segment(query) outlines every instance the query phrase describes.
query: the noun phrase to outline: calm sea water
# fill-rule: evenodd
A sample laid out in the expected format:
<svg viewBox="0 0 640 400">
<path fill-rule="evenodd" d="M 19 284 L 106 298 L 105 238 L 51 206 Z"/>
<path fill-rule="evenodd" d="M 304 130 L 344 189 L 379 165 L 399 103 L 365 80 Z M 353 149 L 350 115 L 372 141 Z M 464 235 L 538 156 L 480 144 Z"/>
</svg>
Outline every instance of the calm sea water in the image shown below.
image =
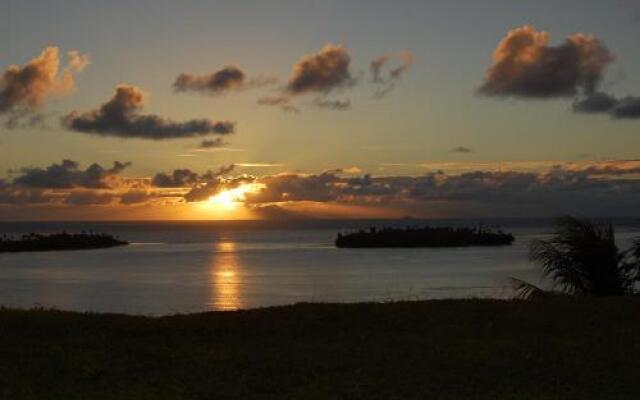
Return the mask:
<svg viewBox="0 0 640 400">
<path fill-rule="evenodd" d="M 541 220 L 447 221 L 310 221 L 284 223 L 239 221 L 231 222 L 93 223 L 0 223 L 0 232 L 10 234 L 91 230 L 112 233 L 133 243 L 129 246 L 98 250 L 0 254 L 0 304 L 12 307 L 52 307 L 71 310 L 152 314 L 156 315 L 214 310 L 227 310 L 306 302 L 344 302 L 463 297 L 507 297 L 512 295 L 506 283 L 507 277 L 517 277 L 541 284 L 538 272 L 527 260 L 527 247 L 532 239 L 544 237 L 552 231 L 549 221 Z M 503 247 L 479 247 L 436 249 L 337 249 L 332 244 L 337 233 L 372 226 L 427 225 L 499 225 L 516 236 L 515 245 Z M 616 221 L 620 246 L 627 246 L 634 235 L 640 235 L 640 220 Z"/>
</svg>

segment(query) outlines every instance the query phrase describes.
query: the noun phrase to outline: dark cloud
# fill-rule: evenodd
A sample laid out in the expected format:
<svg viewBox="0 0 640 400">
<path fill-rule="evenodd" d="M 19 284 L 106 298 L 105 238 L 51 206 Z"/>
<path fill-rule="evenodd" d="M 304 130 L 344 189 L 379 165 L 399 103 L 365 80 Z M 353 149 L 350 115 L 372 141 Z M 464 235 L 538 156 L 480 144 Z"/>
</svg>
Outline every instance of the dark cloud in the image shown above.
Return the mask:
<svg viewBox="0 0 640 400">
<path fill-rule="evenodd" d="M 75 111 L 63 118 L 63 124 L 69 129 L 80 132 L 105 136 L 112 136 L 126 138 L 136 138 L 158 140 L 199 136 L 214 134 L 224 135 L 234 132 L 234 123 L 226 121 L 217 122 L 207 119 L 196 119 L 183 122 L 177 122 L 155 115 L 142 115 L 138 112 L 145 106 L 146 96 L 138 87 L 127 85 L 118 85 L 112 99 L 105 103 L 98 109 L 84 113 Z"/>
<path fill-rule="evenodd" d="M 256 88 L 274 84 L 277 80 L 273 78 L 261 77 L 248 78 L 246 73 L 236 66 L 227 66 L 210 74 L 198 76 L 184 73 L 178 76 L 173 85 L 174 89 L 179 92 L 192 91 L 210 95 L 218 95 L 252 88 Z"/>
<path fill-rule="evenodd" d="M 297 96 L 314 93 L 324 96 L 335 90 L 355 86 L 356 80 L 350 70 L 351 58 L 346 48 L 341 45 L 326 44 L 321 50 L 316 53 L 304 56 L 294 64 L 292 73 L 285 87 L 279 94 L 260 98 L 257 102 L 260 105 L 280 107 L 283 111 L 299 113 L 300 109 L 292 103 Z M 312 102 L 316 107 L 333 110 L 346 110 L 350 108 L 351 104 L 350 100 L 329 100 L 323 97 L 318 97 Z"/>
<path fill-rule="evenodd" d="M 0 179 L 0 204 L 22 205 L 23 204 L 43 204 L 52 202 L 52 197 L 44 191 L 40 189 L 36 189 L 15 185 L 8 182 L 6 180 Z"/>
<path fill-rule="evenodd" d="M 214 148 L 222 147 L 226 144 L 222 138 L 216 138 L 214 139 L 201 141 L 199 148 L 203 149 L 207 149 Z"/>
<path fill-rule="evenodd" d="M 28 128 L 33 129 L 42 129 L 46 128 L 46 121 L 47 115 L 33 111 L 27 111 L 24 110 L 20 111 L 16 111 L 8 113 L 5 120 L 4 126 L 8 129 Z"/>
<path fill-rule="evenodd" d="M 280 95 L 276 96 L 268 96 L 258 99 L 257 104 L 259 105 L 280 107 L 284 111 L 288 112 L 299 113 L 300 111 L 298 108 L 291 104 L 291 97 L 286 95 Z"/>
<path fill-rule="evenodd" d="M 170 174 L 162 172 L 156 174 L 152 180 L 152 185 L 156 187 L 167 188 L 188 187 L 195 184 L 199 181 L 200 177 L 198 173 L 194 172 L 189 169 L 176 169 Z"/>
<path fill-rule="evenodd" d="M 455 153 L 469 153 L 473 152 L 473 150 L 467 147 L 462 146 L 458 146 L 451 149 L 450 152 Z"/>
<path fill-rule="evenodd" d="M 240 89 L 246 81 L 246 74 L 239 68 L 235 66 L 225 66 L 224 68 L 208 75 L 198 76 L 184 73 L 178 76 L 172 87 L 177 91 L 195 91 L 202 92 L 207 94 L 216 95 Z"/>
<path fill-rule="evenodd" d="M 228 174 L 235 169 L 235 165 L 221 166 L 217 171 L 213 171 L 209 170 L 202 174 L 196 172 L 186 168 L 182 169 L 175 169 L 172 173 L 168 174 L 164 172 L 160 172 L 154 175 L 151 181 L 152 186 L 160 188 L 189 188 L 194 189 L 197 187 L 204 187 L 210 183 L 217 183 L 224 175 Z"/>
<path fill-rule="evenodd" d="M 7 68 L 0 78 L 0 114 L 14 114 L 13 118 L 35 111 L 43 104 L 47 97 L 64 94 L 73 90 L 75 86 L 75 73 L 83 70 L 89 62 L 88 56 L 72 51 L 68 53 L 68 63 L 64 68 L 60 68 L 60 53 L 58 47 L 46 47 L 39 56 L 21 66 L 13 65 Z"/>
<path fill-rule="evenodd" d="M 503 97 L 546 98 L 572 96 L 582 93 L 587 95 L 595 92 L 602 78 L 605 68 L 615 59 L 610 51 L 596 38 L 580 33 L 572 34 L 559 46 L 549 46 L 550 36 L 547 32 L 540 32 L 530 25 L 510 31 L 493 53 L 493 65 L 488 69 L 485 81 L 478 91 L 482 95 Z"/>
<path fill-rule="evenodd" d="M 385 54 L 374 58 L 370 63 L 369 67 L 371 75 L 372 75 L 371 82 L 382 86 L 374 92 L 374 97 L 380 98 L 383 97 L 390 92 L 401 78 L 409 72 L 415 62 L 415 56 L 410 52 L 404 51 L 397 54 L 398 64 L 389 70 L 387 74 L 384 73 L 385 68 L 392 59 L 392 56 Z"/>
<path fill-rule="evenodd" d="M 351 58 L 346 48 L 340 45 L 326 44 L 319 52 L 302 57 L 293 67 L 293 71 L 286 88 L 288 92 L 294 95 L 312 92 L 327 93 L 335 89 L 351 86 L 356 82 L 350 71 Z"/>
<path fill-rule="evenodd" d="M 64 204 L 77 205 L 105 205 L 110 204 L 113 200 L 115 196 L 111 193 L 97 191 L 87 190 L 82 190 L 80 191 L 74 191 L 70 193 L 64 200 Z"/>
<path fill-rule="evenodd" d="M 636 119 L 640 118 L 640 97 L 630 96 L 621 98 L 617 98 L 608 94 L 600 92 L 597 92 L 589 96 L 574 101 L 573 108 L 574 112 L 591 114 L 598 113 L 606 113 L 615 119 Z"/>
<path fill-rule="evenodd" d="M 330 100 L 322 98 L 318 98 L 314 101 L 314 105 L 317 107 L 326 109 L 342 111 L 349 110 L 351 107 L 351 101 L 347 99 L 348 100 Z"/>
<path fill-rule="evenodd" d="M 576 169 L 568 169 L 560 166 L 544 172 L 492 171 L 477 171 L 454 175 L 431 173 L 417 177 L 405 177 L 401 176 L 346 178 L 332 172 L 316 175 L 284 174 L 260 178 L 255 181 L 264 184 L 264 190 L 246 194 L 246 202 L 250 205 L 260 207 L 266 204 L 282 204 L 299 201 L 359 205 L 384 205 L 388 207 L 400 207 L 404 205 L 414 210 L 422 208 L 426 211 L 434 204 L 449 204 L 460 212 L 478 211 L 494 215 L 535 213 L 539 215 L 548 215 L 559 212 L 576 212 L 595 213 L 610 212 L 609 207 L 614 207 L 617 213 L 633 214 L 640 199 L 640 179 L 635 177 L 640 173 L 640 162 L 610 162 L 602 165 Z M 625 179 L 616 178 L 625 174 Z"/>
<path fill-rule="evenodd" d="M 109 188 L 114 178 L 132 163 L 115 161 L 111 168 L 105 168 L 95 162 L 84 170 L 81 170 L 77 162 L 70 160 L 64 160 L 59 164 L 55 163 L 45 168 L 24 168 L 20 170 L 20 175 L 13 179 L 13 184 L 36 188 L 74 188 L 78 187 L 89 188 Z"/>
<path fill-rule="evenodd" d="M 339 190 L 334 184 L 341 179 L 333 172 L 327 172 L 317 175 L 283 174 L 270 176 L 260 179 L 260 183 L 266 184 L 265 188 L 257 193 L 247 194 L 247 202 L 252 203 L 269 203 L 295 201 L 315 201 L 324 202 L 336 200 Z"/>
<path fill-rule="evenodd" d="M 632 96 L 628 96 L 620 99 L 617 106 L 612 109 L 611 114 L 614 118 L 621 119 L 635 119 L 640 118 L 640 97 Z"/>
<path fill-rule="evenodd" d="M 580 113 L 604 113 L 608 112 L 618 105 L 618 100 L 615 98 L 605 93 L 597 92 L 581 99 L 576 99 L 573 104 L 573 111 Z"/>
<path fill-rule="evenodd" d="M 415 215 L 435 208 L 465 215 L 549 215 L 561 212 L 592 214 L 634 215 L 640 200 L 640 160 L 617 160 L 566 163 L 535 172 L 527 172 L 512 170 L 479 170 L 457 174 L 450 174 L 440 171 L 418 176 L 398 176 L 346 175 L 341 169 L 315 174 L 288 173 L 259 177 L 247 175 L 229 176 L 233 165 L 201 174 L 188 170 L 167 174 L 163 179 L 172 181 L 170 186 L 147 179 L 120 178 L 111 185 L 96 184 L 99 180 L 83 178 L 64 178 L 57 187 L 50 184 L 29 186 L 0 179 L 0 204 L 9 205 L 49 204 L 63 205 L 150 204 L 160 200 L 171 203 L 204 201 L 221 192 L 247 184 L 253 185 L 254 190 L 245 193 L 245 205 L 258 212 L 264 207 L 301 207 L 314 203 L 319 207 L 332 206 L 363 206 L 408 211 Z M 64 170 L 82 172 L 71 162 L 63 162 Z M 121 171 L 125 165 L 121 163 L 108 170 L 113 173 Z M 273 210 L 274 217 L 281 213 L 279 208 Z M 271 209 L 267 208 L 264 215 L 269 214 Z"/>
<path fill-rule="evenodd" d="M 126 205 L 137 204 L 144 203 L 154 198 L 154 194 L 146 190 L 133 189 L 123 193 L 120 197 L 120 203 Z"/>
</svg>

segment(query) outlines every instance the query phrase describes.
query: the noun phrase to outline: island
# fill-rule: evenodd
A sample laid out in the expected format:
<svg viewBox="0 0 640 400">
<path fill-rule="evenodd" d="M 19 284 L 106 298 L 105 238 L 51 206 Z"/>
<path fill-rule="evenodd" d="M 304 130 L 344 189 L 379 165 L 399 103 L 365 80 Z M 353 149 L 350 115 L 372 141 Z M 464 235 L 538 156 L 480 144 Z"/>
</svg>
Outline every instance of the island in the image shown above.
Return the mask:
<svg viewBox="0 0 640 400">
<path fill-rule="evenodd" d="M 130 244 L 118 238 L 104 233 L 85 233 L 85 232 L 73 234 L 63 232 L 45 235 L 33 233 L 24 235 L 17 239 L 6 235 L 0 238 L 0 252 L 25 252 L 42 251 L 65 250 L 78 250 L 108 248 Z"/>
<path fill-rule="evenodd" d="M 475 246 L 500 246 L 512 244 L 515 240 L 514 236 L 499 229 L 489 229 L 482 227 L 473 228 L 465 227 L 428 227 L 386 228 L 381 229 L 371 228 L 367 231 L 361 230 L 357 232 L 345 234 L 339 233 L 335 241 L 336 247 L 343 248 L 407 248 L 430 247 L 452 247 Z"/>
</svg>

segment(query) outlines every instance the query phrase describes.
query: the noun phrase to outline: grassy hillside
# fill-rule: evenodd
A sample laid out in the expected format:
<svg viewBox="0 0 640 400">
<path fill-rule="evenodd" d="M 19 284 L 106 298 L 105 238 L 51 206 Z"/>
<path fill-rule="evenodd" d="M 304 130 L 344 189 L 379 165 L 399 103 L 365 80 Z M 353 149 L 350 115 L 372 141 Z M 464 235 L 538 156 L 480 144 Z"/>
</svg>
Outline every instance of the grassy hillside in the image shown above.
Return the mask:
<svg viewBox="0 0 640 400">
<path fill-rule="evenodd" d="M 306 304 L 238 312 L 194 314 L 159 318 L 36 310 L 0 310 L 0 399 L 155 399 L 573 399 L 640 399 L 640 298 L 621 299 L 552 299 L 533 302 L 468 300 L 339 305 Z"/>
</svg>

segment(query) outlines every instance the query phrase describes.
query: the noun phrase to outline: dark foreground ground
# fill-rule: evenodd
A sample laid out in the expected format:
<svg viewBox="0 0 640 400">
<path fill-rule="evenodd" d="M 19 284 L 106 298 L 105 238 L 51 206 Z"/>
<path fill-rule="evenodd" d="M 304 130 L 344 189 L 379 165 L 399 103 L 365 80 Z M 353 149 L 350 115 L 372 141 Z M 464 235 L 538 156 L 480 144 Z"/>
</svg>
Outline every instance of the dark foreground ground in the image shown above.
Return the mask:
<svg viewBox="0 0 640 400">
<path fill-rule="evenodd" d="M 155 399 L 571 399 L 640 399 L 640 299 L 571 300 L 567 298 L 530 302 L 512 302 L 468 300 L 382 304 L 329 305 L 306 304 L 241 312 L 211 313 L 155 318 L 48 311 L 0 310 L 0 399 Z"/>
</svg>

